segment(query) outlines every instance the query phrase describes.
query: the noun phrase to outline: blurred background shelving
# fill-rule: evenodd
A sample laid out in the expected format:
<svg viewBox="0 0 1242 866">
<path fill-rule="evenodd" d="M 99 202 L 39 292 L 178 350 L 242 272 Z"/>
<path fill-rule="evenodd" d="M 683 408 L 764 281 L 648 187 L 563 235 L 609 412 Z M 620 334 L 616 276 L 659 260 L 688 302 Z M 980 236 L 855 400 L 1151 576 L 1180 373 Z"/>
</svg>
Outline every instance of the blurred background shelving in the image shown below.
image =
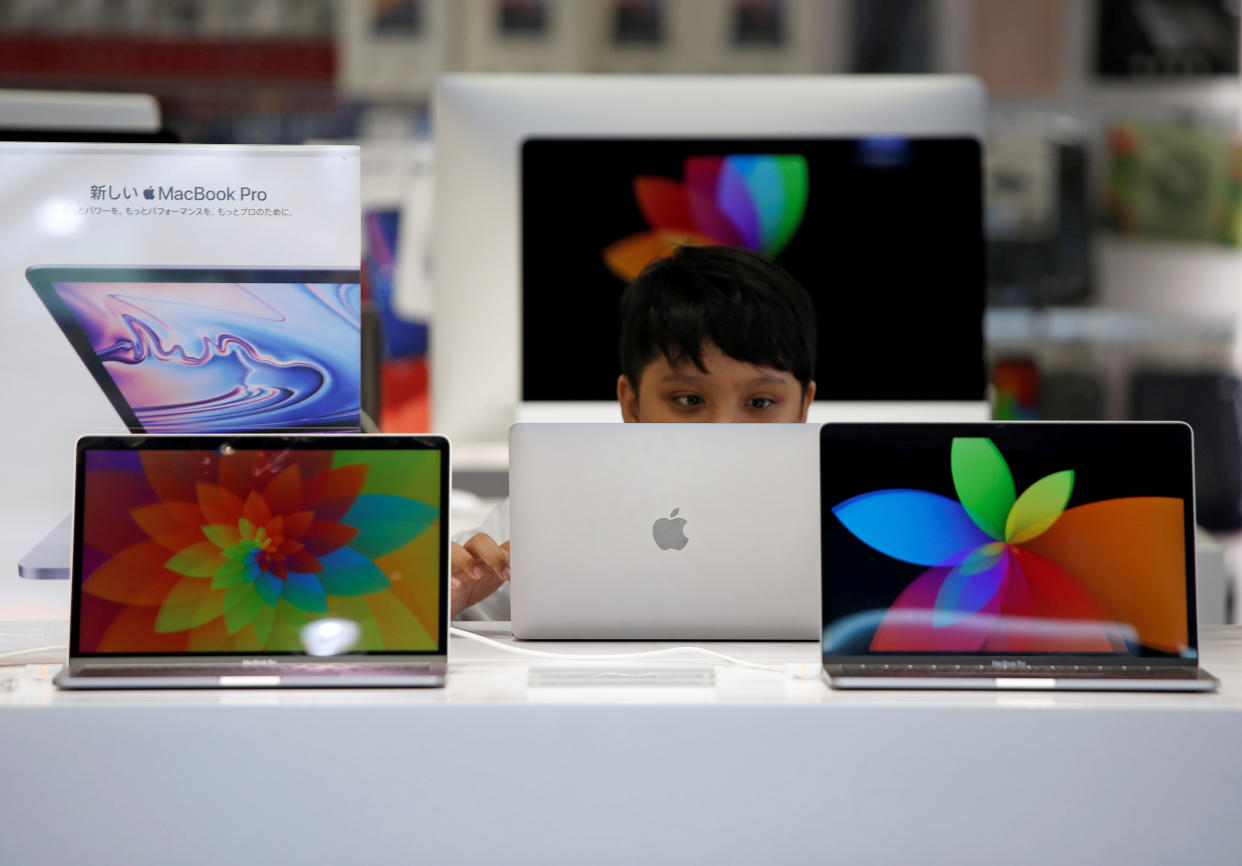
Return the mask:
<svg viewBox="0 0 1242 866">
<path fill-rule="evenodd" d="M 236 143 L 361 142 L 363 149 L 365 275 L 371 296 L 386 307 L 385 428 L 410 431 L 430 426 L 425 348 L 435 333 L 430 238 L 434 171 L 429 102 L 435 76 L 445 71 L 807 74 L 963 72 L 979 76 L 988 87 L 990 135 L 985 154 L 989 277 L 986 330 L 994 412 L 999 417 L 1139 417 L 1175 407 L 1177 391 L 1204 389 L 1201 424 L 1219 429 L 1213 446 L 1242 454 L 1241 348 L 1236 338 L 1242 319 L 1242 79 L 1239 74 L 1239 0 L 0 0 L 0 88 L 147 91 L 158 98 L 165 123 L 185 142 Z M 934 203 L 910 202 L 894 207 L 894 244 L 935 215 Z M 1241 514 L 1214 527 L 1226 534 L 1242 528 Z"/>
<path fill-rule="evenodd" d="M 1142 363 L 1200 365 L 1232 374 L 1242 368 L 1242 355 L 1230 338 L 1242 318 L 1237 278 L 1242 275 L 1242 158 L 1235 139 L 1242 114 L 1238 0 L 448 0 L 0 0 L 0 87 L 145 91 L 157 96 L 167 125 L 185 142 L 294 143 L 310 140 L 356 140 L 375 153 L 363 163 L 369 236 L 388 258 L 373 275 L 392 282 L 390 327 L 430 326 L 432 311 L 427 215 L 434 168 L 428 105 L 433 81 L 443 71 L 710 73 L 966 72 L 980 76 L 989 89 L 991 134 L 986 155 L 990 363 L 1065 354 L 1064 322 L 1081 322 L 1070 359 L 1086 345 Z M 1169 227 L 1198 219 L 1208 207 L 1232 227 L 1213 237 L 1169 237 Z M 1127 312 L 1169 318 L 1177 338 L 1154 340 Z M 912 205 L 893 215 L 906 232 L 935 215 Z M 426 425 L 429 415 L 424 410 L 390 413 L 391 423 Z M 406 370 L 397 389 L 425 388 L 426 374 Z M 1111 417 L 1126 414 L 1125 402 L 1112 393 L 1099 407 Z M 403 351 L 421 351 L 429 338 L 406 331 Z M 1116 372 L 1104 388 L 1121 387 Z"/>
</svg>

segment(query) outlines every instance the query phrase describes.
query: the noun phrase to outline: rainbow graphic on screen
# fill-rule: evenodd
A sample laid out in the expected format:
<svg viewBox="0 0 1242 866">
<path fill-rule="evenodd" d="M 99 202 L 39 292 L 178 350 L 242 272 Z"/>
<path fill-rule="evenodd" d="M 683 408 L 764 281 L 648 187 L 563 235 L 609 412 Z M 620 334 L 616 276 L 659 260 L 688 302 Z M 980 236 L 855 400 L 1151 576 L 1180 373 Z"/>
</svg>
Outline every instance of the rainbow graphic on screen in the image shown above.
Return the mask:
<svg viewBox="0 0 1242 866">
<path fill-rule="evenodd" d="M 684 181 L 655 176 L 640 176 L 634 179 L 634 192 L 639 207 L 651 229 L 613 242 L 602 253 L 607 266 L 621 279 L 629 283 L 649 262 L 669 254 L 678 245 L 716 245 L 747 248 L 774 259 L 788 244 L 800 226 L 807 205 L 809 176 L 806 158 L 800 155 L 730 155 L 726 156 L 690 156 L 684 160 Z"/>
<path fill-rule="evenodd" d="M 886 489 L 855 496 L 831 508 L 834 515 L 855 538 L 888 557 L 925 567 L 884 613 L 870 646 L 878 652 L 1123 653 L 1131 640 L 1160 651 L 1179 654 L 1187 648 L 1183 499 L 1170 497 L 1126 497 L 1069 506 L 1076 475 L 1071 468 L 1035 480 L 1019 495 L 1005 458 L 990 438 L 960 437 L 951 441 L 950 467 L 957 500 L 919 489 Z"/>
<path fill-rule="evenodd" d="M 301 628 L 326 617 L 351 619 L 361 630 L 353 651 L 416 651 L 437 649 L 440 611 L 440 453 L 433 451 L 236 450 L 223 454 L 213 450 L 90 451 L 86 456 L 85 471 L 80 651 L 110 653 L 301 651 Z"/>
<path fill-rule="evenodd" d="M 242 432 L 287 429 L 358 429 L 361 379 L 361 293 L 360 284 L 141 282 L 57 282 L 54 288 L 99 361 L 135 413 L 144 431 L 157 433 Z"/>
</svg>

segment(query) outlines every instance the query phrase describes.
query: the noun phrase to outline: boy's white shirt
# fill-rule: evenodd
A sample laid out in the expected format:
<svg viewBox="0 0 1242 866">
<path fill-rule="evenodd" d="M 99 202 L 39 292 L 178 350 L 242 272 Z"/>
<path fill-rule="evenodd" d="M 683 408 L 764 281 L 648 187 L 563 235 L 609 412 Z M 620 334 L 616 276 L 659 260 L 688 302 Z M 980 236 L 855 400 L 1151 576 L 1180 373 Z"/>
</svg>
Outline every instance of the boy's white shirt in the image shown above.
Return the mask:
<svg viewBox="0 0 1242 866">
<path fill-rule="evenodd" d="M 509 540 L 509 499 L 505 498 L 498 503 L 487 516 L 481 526 L 454 534 L 451 539 L 454 543 L 463 544 L 472 537 L 481 532 L 487 534 L 499 545 Z M 460 620 L 502 620 L 506 621 L 510 619 L 510 606 L 509 583 L 505 582 L 493 594 L 459 613 L 456 618 Z"/>
</svg>

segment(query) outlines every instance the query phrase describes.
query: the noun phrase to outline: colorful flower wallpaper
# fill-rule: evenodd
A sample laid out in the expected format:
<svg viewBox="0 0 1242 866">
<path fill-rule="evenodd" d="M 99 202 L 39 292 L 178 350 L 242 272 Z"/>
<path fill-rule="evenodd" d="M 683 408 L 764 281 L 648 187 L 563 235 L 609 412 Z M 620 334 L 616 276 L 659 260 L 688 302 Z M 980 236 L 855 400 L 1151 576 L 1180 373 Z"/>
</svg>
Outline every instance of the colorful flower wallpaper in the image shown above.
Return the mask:
<svg viewBox="0 0 1242 866">
<path fill-rule="evenodd" d="M 1182 653 L 1188 644 L 1185 592 L 1184 503 L 1180 498 L 1158 496 L 1113 498 L 1071 506 L 1077 471 L 1068 467 L 1035 480 L 1020 493 L 1007 462 L 992 440 L 978 436 L 953 438 L 948 462 L 957 499 L 919 489 L 883 489 L 855 496 L 832 507 L 832 513 L 855 538 L 883 555 L 924 568 L 884 613 L 869 649 L 882 652 L 1125 653 L 1136 643 L 1165 653 Z"/>
<path fill-rule="evenodd" d="M 90 451 L 86 455 L 84 549 L 80 651 L 110 653 L 301 651 L 300 629 L 310 622 L 327 617 L 348 618 L 360 626 L 361 636 L 354 651 L 416 651 L 437 649 L 442 602 L 440 592 L 440 453 L 433 451 L 227 450 Z"/>
<path fill-rule="evenodd" d="M 631 235 L 609 245 L 603 252 L 606 265 L 627 284 L 652 260 L 669 254 L 678 244 L 717 245 L 746 248 L 774 258 L 786 247 L 800 226 L 807 204 L 809 177 L 806 157 L 797 155 L 688 156 L 684 162 L 684 180 L 644 175 L 634 179 L 634 195 L 650 230 Z"/>
</svg>

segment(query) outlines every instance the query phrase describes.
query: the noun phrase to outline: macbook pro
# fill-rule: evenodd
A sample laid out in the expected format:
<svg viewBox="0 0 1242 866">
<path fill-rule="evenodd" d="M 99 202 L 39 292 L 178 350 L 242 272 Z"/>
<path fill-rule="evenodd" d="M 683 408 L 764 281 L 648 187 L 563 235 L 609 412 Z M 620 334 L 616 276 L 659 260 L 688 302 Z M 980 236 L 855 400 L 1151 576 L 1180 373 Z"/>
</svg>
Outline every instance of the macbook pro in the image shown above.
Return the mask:
<svg viewBox="0 0 1242 866">
<path fill-rule="evenodd" d="M 448 442 L 437 436 L 333 435 L 272 436 L 255 434 L 228 436 L 87 436 L 77 442 L 69 661 L 54 682 L 64 688 L 355 686 L 443 685 L 447 656 L 447 517 L 449 457 Z"/>
<path fill-rule="evenodd" d="M 831 685 L 840 688 L 937 688 L 1207 691 L 1218 683 L 1200 668 L 1195 601 L 1192 429 L 1182 422 L 997 422 L 974 424 L 826 424 L 821 431 L 823 550 L 823 663 Z"/>
</svg>

